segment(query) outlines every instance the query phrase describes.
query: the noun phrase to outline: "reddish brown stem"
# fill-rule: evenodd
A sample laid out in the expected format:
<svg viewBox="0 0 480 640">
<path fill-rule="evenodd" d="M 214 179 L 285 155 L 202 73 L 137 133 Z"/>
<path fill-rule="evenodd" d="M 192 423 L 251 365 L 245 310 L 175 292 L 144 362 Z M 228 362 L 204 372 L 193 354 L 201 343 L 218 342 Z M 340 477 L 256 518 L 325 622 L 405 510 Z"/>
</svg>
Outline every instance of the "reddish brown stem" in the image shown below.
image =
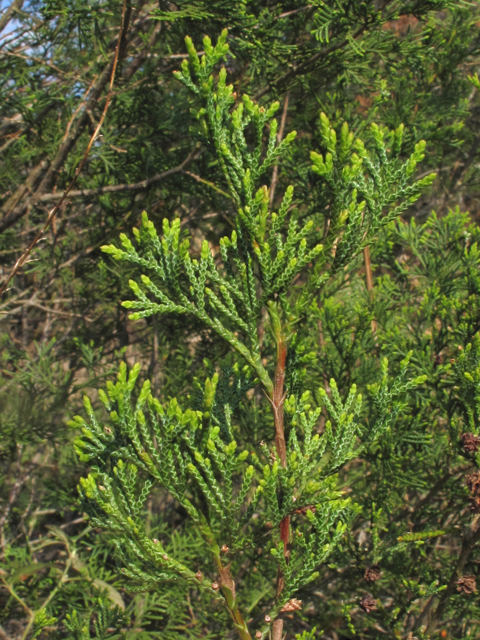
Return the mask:
<svg viewBox="0 0 480 640">
<path fill-rule="evenodd" d="M 285 127 L 288 107 L 289 99 L 289 92 L 287 91 L 285 98 L 280 127 L 279 131 L 277 135 L 277 144 L 279 145 L 282 140 Z M 276 186 L 278 178 L 278 163 L 274 168 L 272 176 L 272 180 L 270 190 L 270 205 L 274 205 L 273 204 L 275 193 Z"/>
<path fill-rule="evenodd" d="M 273 391 L 270 400 L 274 414 L 275 436 L 275 445 L 282 467 L 287 467 L 287 459 L 284 429 L 284 405 L 286 394 L 284 390 L 285 370 L 287 351 L 287 345 L 285 337 L 280 333 L 276 333 L 277 351 L 277 360 L 274 381 Z M 284 546 L 284 555 L 287 562 L 289 557 L 288 543 L 289 539 L 290 517 L 286 516 L 280 523 L 280 537 Z M 283 631 L 283 618 L 278 618 L 274 623 L 272 627 L 272 640 L 281 640 Z M 276 598 L 279 599 L 284 587 L 284 577 L 279 567 L 277 578 Z"/>
<path fill-rule="evenodd" d="M 216 562 L 220 575 L 220 584 L 223 594 L 225 597 L 225 602 L 241 640 L 252 640 L 252 638 L 247 625 L 242 616 L 236 598 L 236 585 L 230 571 L 230 564 L 223 566 L 219 556 L 216 557 Z"/>
<path fill-rule="evenodd" d="M 277 344 L 277 361 L 272 396 L 270 400 L 273 408 L 275 429 L 275 445 L 283 468 L 287 463 L 285 438 L 284 433 L 284 406 L 285 396 L 284 391 L 285 369 L 287 350 L 286 342 L 283 336 L 279 336 Z"/>
<path fill-rule="evenodd" d="M 373 299 L 373 281 L 371 265 L 370 252 L 369 246 L 364 247 L 364 260 L 366 276 L 367 289 L 369 293 L 371 298 Z M 375 319 L 372 319 L 371 325 L 372 333 L 376 333 L 376 329 L 377 327 Z"/>
</svg>

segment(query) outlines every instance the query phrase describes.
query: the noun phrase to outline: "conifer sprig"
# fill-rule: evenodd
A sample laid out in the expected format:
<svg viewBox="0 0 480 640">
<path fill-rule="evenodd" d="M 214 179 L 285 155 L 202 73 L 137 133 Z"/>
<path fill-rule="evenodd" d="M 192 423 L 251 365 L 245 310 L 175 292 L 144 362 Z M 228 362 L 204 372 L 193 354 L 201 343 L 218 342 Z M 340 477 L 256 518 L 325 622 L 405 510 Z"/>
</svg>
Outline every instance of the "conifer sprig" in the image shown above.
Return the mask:
<svg viewBox="0 0 480 640">
<path fill-rule="evenodd" d="M 308 392 L 285 388 L 285 380 L 294 380 L 287 368 L 303 358 L 293 330 L 323 282 L 353 259 L 381 227 L 396 217 L 434 179 L 432 175 L 415 182 L 411 178 L 417 163 L 423 158 L 423 142 L 405 162 L 399 162 L 403 126 L 390 133 L 372 124 L 370 140 L 355 139 L 345 122 L 339 140 L 324 113 L 319 119 L 326 152 L 325 156 L 312 152 L 313 169 L 332 192 L 333 205 L 325 244 L 320 244 L 313 218 L 299 222 L 298 209 L 292 208 L 294 189 L 288 186 L 277 213 L 270 210 L 269 188 L 258 182 L 294 140 L 294 132 L 277 142 L 276 102 L 264 109 L 247 96 L 232 110 L 237 97 L 226 83 L 226 70 L 222 68 L 216 81 L 211 71 L 228 52 L 225 30 L 214 47 L 206 37 L 201 59 L 187 37 L 188 56 L 175 76 L 191 90 L 200 106 L 195 113 L 203 140 L 221 166 L 226 185 L 237 207 L 236 230 L 221 239 L 218 256 L 204 240 L 199 256 L 192 256 L 188 240 L 180 238 L 180 220 L 164 221 L 161 237 L 145 212 L 139 229 L 134 229 L 135 244 L 125 233 L 121 235 L 122 249 L 112 244 L 102 248 L 116 260 L 130 262 L 140 270 L 140 280 L 129 281 L 135 299 L 123 302 L 133 320 L 161 314 L 189 315 L 223 338 L 246 363 L 221 376 L 215 373 L 199 389 L 200 403 L 183 410 L 175 398 L 163 407 L 152 394 L 147 380 L 134 400 L 134 390 L 140 367 L 136 366 L 128 373 L 122 364 L 116 385 L 110 384 L 100 397 L 111 417 L 107 426 L 101 426 L 86 399 L 89 424 L 77 416 L 72 426 L 81 427 L 84 435 L 75 441 L 79 456 L 95 464 L 91 475 L 81 480 L 80 493 L 95 525 L 114 531 L 124 573 L 141 589 L 164 580 L 186 580 L 223 601 L 241 638 L 252 638 L 239 609 L 238 588 L 231 570 L 233 558 L 251 550 L 261 539 L 277 566 L 275 600 L 267 617 L 276 640 L 282 636 L 282 610 L 299 590 L 318 576 L 319 567 L 341 542 L 359 510 L 337 488 L 337 472 L 386 433 L 403 405 L 396 399 L 425 380 L 407 378 L 408 356 L 403 363 L 400 377 L 391 382 L 386 359 L 382 366 L 382 381 L 370 389 L 372 409 L 368 429 L 361 425 L 362 401 L 354 384 L 343 401 L 333 378 L 330 382 L 331 398 L 322 387 L 317 393 L 329 416 L 323 433 L 317 432 L 321 406 L 312 408 Z M 161 485 L 184 508 L 202 536 L 218 577 L 207 582 L 208 564 L 197 574 L 167 553 L 159 540 L 150 539 L 142 523 L 142 507 L 153 485 Z M 259 381 L 273 410 L 274 444 L 239 444 L 233 412 L 245 391 Z M 257 333 L 266 309 L 275 357 L 262 346 Z M 266 637 L 268 626 L 257 632 L 257 637 Z M 294 280 L 303 284 L 300 294 Z"/>
</svg>

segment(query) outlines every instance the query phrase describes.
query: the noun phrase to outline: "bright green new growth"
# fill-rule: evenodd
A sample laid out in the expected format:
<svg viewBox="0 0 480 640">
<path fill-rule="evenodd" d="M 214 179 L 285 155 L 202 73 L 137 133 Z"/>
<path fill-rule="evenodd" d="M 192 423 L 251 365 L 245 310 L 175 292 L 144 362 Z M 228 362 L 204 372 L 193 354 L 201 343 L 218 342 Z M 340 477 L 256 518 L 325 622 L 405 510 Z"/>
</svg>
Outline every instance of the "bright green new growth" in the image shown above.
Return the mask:
<svg viewBox="0 0 480 640">
<path fill-rule="evenodd" d="M 260 182 L 295 138 L 294 132 L 277 142 L 276 102 L 268 108 L 260 107 L 247 96 L 232 110 L 237 99 L 221 68 L 216 82 L 211 70 L 228 53 L 225 30 L 214 47 L 205 37 L 203 57 L 198 56 L 189 37 L 186 41 L 189 58 L 175 75 L 194 93 L 199 104 L 195 114 L 204 145 L 211 150 L 221 167 L 230 195 L 237 207 L 236 230 L 220 241 L 220 256 L 204 240 L 199 257 L 191 255 L 189 240 L 181 238 L 180 220 L 164 221 L 161 237 L 144 212 L 139 229 L 134 229 L 134 242 L 125 234 L 121 235 L 122 248 L 111 245 L 102 248 L 115 259 L 136 264 L 141 278 L 129 281 L 135 299 L 123 302 L 132 320 L 166 314 L 190 315 L 225 340 L 240 359 L 231 369 L 207 378 L 201 390 L 201 402 L 184 409 L 175 398 L 163 407 L 151 393 L 148 380 L 136 394 L 135 384 L 140 371 L 137 365 L 129 372 L 122 362 L 117 382 L 99 395 L 111 419 L 99 422 L 86 398 L 87 422 L 77 416 L 71 425 L 84 431 L 74 444 L 81 459 L 95 464 L 91 474 L 80 482 L 80 493 L 94 525 L 113 532 L 124 575 L 131 579 L 134 589 L 146 590 L 165 580 L 187 580 L 225 604 L 242 639 L 252 638 L 239 606 L 239 591 L 246 611 L 252 603 L 236 582 L 232 567 L 244 552 L 262 545 L 278 568 L 277 583 L 265 597 L 271 601 L 270 618 L 259 632 L 265 638 L 271 624 L 301 588 L 317 577 L 322 565 L 349 528 L 358 508 L 337 489 L 337 474 L 347 463 L 388 432 L 402 406 L 396 398 L 423 382 L 425 378 L 408 379 L 408 357 L 395 381 L 389 380 L 387 360 L 382 363 L 382 382 L 370 388 L 373 409 L 366 426 L 359 420 L 362 401 L 354 385 L 343 401 L 332 379 L 329 392 L 318 389 L 319 406 L 313 408 L 308 393 L 284 388 L 285 376 L 293 376 L 286 353 L 302 353 L 294 332 L 325 282 L 374 240 L 376 232 L 403 212 L 435 178 L 433 174 L 415 182 L 412 177 L 417 163 L 422 160 L 425 143 L 419 142 L 409 160 L 399 161 L 404 126 L 391 132 L 372 124 L 370 139 L 357 139 L 344 122 L 338 139 L 325 114 L 320 114 L 320 130 L 326 153 L 311 152 L 312 170 L 322 178 L 334 202 L 323 229 L 293 206 L 294 187 L 287 188 L 277 212 L 270 211 L 269 189 Z M 201 572 L 195 572 L 166 553 L 161 541 L 150 538 L 143 522 L 143 507 L 154 485 L 163 487 L 189 514 L 211 555 Z M 243 442 L 235 422 L 235 410 L 248 389 L 260 383 L 273 409 L 276 444 Z M 277 358 L 259 339 L 259 327 L 265 320 L 265 309 Z M 329 416 L 322 433 L 318 427 L 323 404 Z M 203 577 L 212 573 L 212 561 L 219 583 Z"/>
</svg>

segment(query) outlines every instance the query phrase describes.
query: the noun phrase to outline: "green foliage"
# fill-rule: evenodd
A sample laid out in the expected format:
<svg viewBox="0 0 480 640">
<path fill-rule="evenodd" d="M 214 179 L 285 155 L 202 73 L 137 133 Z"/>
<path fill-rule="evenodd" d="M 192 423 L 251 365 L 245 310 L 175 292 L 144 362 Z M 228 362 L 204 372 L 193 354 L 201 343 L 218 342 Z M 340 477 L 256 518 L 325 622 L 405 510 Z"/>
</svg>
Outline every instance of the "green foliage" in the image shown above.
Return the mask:
<svg viewBox="0 0 480 640">
<path fill-rule="evenodd" d="M 12 638 L 139 639 L 279 637 L 279 622 L 296 638 L 437 637 L 476 638 L 480 613 L 475 596 L 461 585 L 478 574 L 478 471 L 480 319 L 478 230 L 464 210 L 478 210 L 478 3 L 440 1 L 244 3 L 232 0 L 180 0 L 176 3 L 127 4 L 110 110 L 68 202 L 2 301 L 2 377 L 0 381 L 0 630 Z M 31 2 L 2 15 L 2 64 L 0 261 L 5 274 L 45 222 L 45 216 L 74 174 L 90 136 L 102 116 L 121 18 L 122 2 Z M 80 405 L 85 389 L 102 387 L 107 388 Z"/>
<path fill-rule="evenodd" d="M 326 252 L 316 241 L 313 218 L 298 230 L 296 212 L 289 212 L 294 188 L 288 187 L 278 213 L 270 212 L 268 187 L 256 189 L 260 176 L 294 140 L 291 133 L 278 145 L 276 120 L 271 119 L 279 103 L 260 109 L 247 95 L 233 112 L 233 86 L 226 86 L 226 72 L 223 68 L 215 84 L 211 70 L 227 52 L 225 31 L 215 46 L 205 37 L 201 62 L 190 39 L 186 39 L 189 56 L 177 76 L 201 101 L 197 117 L 223 172 L 226 184 L 238 208 L 236 231 L 220 241 L 222 268 L 204 240 L 198 260 L 190 256 L 188 240 L 180 241 L 180 222 L 164 220 L 162 238 L 144 212 L 141 228 L 133 230 L 138 250 L 125 233 L 121 237 L 123 250 L 111 244 L 102 248 L 116 259 L 140 266 L 142 286 L 132 279 L 129 285 L 138 300 L 123 302 L 124 307 L 136 309 L 130 320 L 169 313 L 190 315 L 220 335 L 247 364 L 247 372 L 257 377 L 272 405 L 276 430 L 274 450 L 262 441 L 259 447 L 237 449 L 230 405 L 223 405 L 226 430 L 211 409 L 220 402 L 215 396 L 219 374 L 205 380 L 202 411 L 192 407 L 182 410 L 176 398 L 163 407 L 150 392 L 150 383 L 146 380 L 133 404 L 131 398 L 140 369 L 138 364 L 127 374 L 126 365 L 121 366 L 116 385 L 110 384 L 99 396 L 110 415 L 110 423 L 98 420 L 87 397 L 84 404 L 90 420 L 87 424 L 79 415 L 70 425 L 84 433 L 75 443 L 81 459 L 95 464 L 92 474 L 81 480 L 80 495 L 94 525 L 113 532 L 124 575 L 144 590 L 164 581 L 182 579 L 220 599 L 219 588 L 241 638 L 251 637 L 239 610 L 238 598 L 249 603 L 249 594 L 238 594 L 229 564 L 224 566 L 222 553 L 230 553 L 236 563 L 271 529 L 272 535 L 262 543 L 276 562 L 281 582 L 269 619 L 274 619 L 300 589 L 319 577 L 318 569 L 339 544 L 361 509 L 337 491 L 336 474 L 349 462 L 373 447 L 393 426 L 411 390 L 427 381 L 425 376 L 406 378 L 412 351 L 407 354 L 393 383 L 389 379 L 387 358 L 381 363 L 379 382 L 368 386 L 372 407 L 363 430 L 358 423 L 362 402 L 354 384 L 343 402 L 334 379 L 329 382 L 332 400 L 321 386 L 318 392 L 333 422 L 326 420 L 324 434 L 314 433 L 322 408 L 311 410 L 308 391 L 288 398 L 285 409 L 291 417 L 287 447 L 283 452 L 283 396 L 283 379 L 277 388 L 282 345 L 321 285 L 342 266 L 347 266 L 380 228 L 387 225 L 433 181 L 433 176 L 408 184 L 417 163 L 423 159 L 424 142 L 418 144 L 407 162 L 397 165 L 404 127 L 387 134 L 373 124 L 374 155 L 343 124 L 338 150 L 334 131 L 323 113 L 320 120 L 327 156 L 312 153 L 314 169 L 332 189 L 330 241 Z M 154 483 L 163 487 L 183 508 L 198 529 L 220 575 L 220 584 L 203 582 L 208 565 L 196 573 L 167 553 L 159 540 L 150 538 L 142 522 L 143 506 Z M 258 325 L 264 309 L 269 315 L 271 332 L 278 349 L 274 383 L 267 371 L 258 338 Z M 306 515 L 303 523 L 294 524 L 288 550 L 282 532 L 288 526 L 295 506 Z M 308 264 L 310 273 L 299 297 L 292 284 Z M 263 149 L 263 130 L 269 119 L 269 142 Z M 253 145 L 250 150 L 244 132 L 251 124 Z M 357 191 L 366 199 L 357 205 Z M 239 487 L 235 500 L 232 488 Z M 387 144 L 393 148 L 388 159 Z"/>
<path fill-rule="evenodd" d="M 112 609 L 110 601 L 99 598 L 95 608 L 96 618 L 94 624 L 95 634 L 93 637 L 97 640 L 106 640 L 110 638 L 118 637 L 118 633 L 109 631 L 112 626 L 114 630 L 121 625 L 121 610 L 117 607 Z M 91 640 L 91 638 L 88 621 L 81 621 L 78 617 L 77 612 L 73 610 L 72 614 L 66 616 L 65 628 L 71 632 L 72 639 L 77 640 Z"/>
<path fill-rule="evenodd" d="M 188 238 L 180 243 L 180 221 L 163 220 L 163 238 L 159 238 L 153 224 L 144 212 L 141 229 L 134 232 L 141 254 L 125 234 L 121 236 L 123 250 L 111 245 L 102 248 L 117 260 L 125 260 L 140 266 L 150 274 L 142 273 L 142 284 L 157 302 L 151 301 L 139 283 L 131 279 L 130 286 L 139 301 L 124 301 L 123 307 L 141 310 L 129 316 L 133 320 L 157 314 L 172 313 L 193 315 L 226 340 L 252 367 L 267 391 L 271 391 L 272 384 L 260 361 L 256 325 L 262 308 L 267 307 L 272 315 L 277 297 L 292 325 L 328 276 L 325 266 L 334 246 L 335 256 L 330 269 L 334 272 L 354 257 L 380 227 L 396 217 L 407 206 L 399 204 L 386 214 L 384 209 L 404 198 L 413 203 L 436 176 L 430 175 L 410 185 L 408 179 L 423 156 L 424 142 L 418 143 L 409 159 L 400 168 L 388 161 L 383 131 L 372 124 L 377 160 L 372 159 L 360 138 L 354 142 L 359 155 L 350 153 L 354 140 L 345 123 L 342 129 L 340 146 L 337 154 L 335 133 L 323 113 L 321 117 L 322 136 L 328 151 L 325 161 L 321 155 L 312 152 L 313 170 L 322 175 L 333 191 L 333 205 L 327 246 L 317 243 L 313 219 L 302 219 L 303 227 L 299 228 L 296 211 L 289 212 L 294 187 L 287 188 L 278 212 L 269 212 L 269 196 L 267 187 L 257 188 L 259 178 L 291 144 L 295 136 L 293 132 L 277 145 L 277 121 L 271 118 L 280 105 L 273 103 L 267 110 L 254 104 L 248 96 L 231 112 L 233 85 L 226 86 L 226 69 L 221 69 L 217 86 L 210 72 L 214 64 L 227 52 L 225 30 L 214 49 L 207 36 L 204 40 L 205 53 L 201 63 L 190 39 L 186 39 L 189 56 L 176 76 L 203 100 L 197 115 L 221 166 L 229 189 L 237 204 L 239 224 L 231 236 L 220 239 L 224 272 L 219 271 L 206 240 L 202 245 L 199 261 L 190 257 Z M 293 283 L 312 262 L 311 274 L 295 306 L 288 298 Z M 400 153 L 403 126 L 388 137 L 394 158 Z M 243 131 L 251 123 L 254 145 L 250 152 Z M 268 120 L 270 130 L 267 148 L 262 149 L 263 132 Z M 357 191 L 366 199 L 357 205 Z M 262 288 L 259 296 L 256 289 L 256 279 Z M 236 337 L 240 334 L 246 336 L 242 342 Z"/>
<path fill-rule="evenodd" d="M 411 156 L 402 164 L 397 160 L 401 151 L 404 127 L 402 123 L 395 131 L 384 130 L 373 122 L 370 128 L 373 149 L 368 152 L 364 142 L 359 138 L 355 139 L 345 121 L 342 126 L 338 146 L 336 131 L 332 128 L 326 115 L 322 113 L 320 117 L 320 129 L 323 144 L 328 151 L 325 156 L 312 151 L 313 171 L 322 177 L 326 183 L 331 207 L 329 220 L 332 234 L 341 235 L 341 242 L 336 238 L 332 241 L 337 247 L 333 269 L 342 268 L 358 251 L 360 247 L 368 244 L 381 227 L 394 220 L 420 197 L 422 191 L 432 183 L 436 176 L 432 173 L 409 185 L 409 180 L 415 170 L 417 163 L 424 159 L 425 141 L 418 142 Z"/>
</svg>

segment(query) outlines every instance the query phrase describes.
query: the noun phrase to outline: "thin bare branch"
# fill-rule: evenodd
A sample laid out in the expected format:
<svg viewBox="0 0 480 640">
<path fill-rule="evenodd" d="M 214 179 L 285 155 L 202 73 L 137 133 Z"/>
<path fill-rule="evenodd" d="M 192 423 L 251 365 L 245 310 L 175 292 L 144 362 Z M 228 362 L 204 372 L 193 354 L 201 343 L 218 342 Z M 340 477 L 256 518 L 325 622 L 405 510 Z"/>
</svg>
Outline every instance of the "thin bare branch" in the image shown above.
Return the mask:
<svg viewBox="0 0 480 640">
<path fill-rule="evenodd" d="M 365 266 L 366 278 L 367 289 L 369 293 L 371 300 L 373 300 L 373 291 L 374 289 L 373 284 L 372 269 L 371 265 L 370 248 L 369 246 L 366 246 L 363 251 L 364 255 L 364 262 Z M 372 319 L 371 324 L 372 333 L 376 334 L 377 326 L 376 319 Z"/>
<path fill-rule="evenodd" d="M 64 202 L 68 195 L 75 185 L 79 175 L 87 159 L 94 142 L 97 138 L 106 116 L 111 100 L 111 96 L 121 47 L 124 35 L 124 28 L 127 9 L 127 0 L 124 0 L 122 11 L 122 16 L 117 45 L 115 52 L 110 79 L 109 92 L 101 118 L 97 127 L 91 137 L 81 161 L 75 172 L 74 176 L 57 205 L 50 212 L 44 226 L 18 260 L 2 285 L 0 289 L 0 295 L 3 294 L 10 281 L 25 262 L 32 251 L 38 243 L 52 222 L 55 216 Z"/>
<path fill-rule="evenodd" d="M 0 20 L 0 34 L 4 30 L 17 11 L 21 10 L 22 6 L 23 6 L 24 0 L 14 0 L 8 8 L 5 13 Z"/>
<path fill-rule="evenodd" d="M 282 140 L 284 132 L 286 121 L 288 107 L 289 101 L 289 92 L 286 92 L 282 115 L 279 131 L 277 135 L 277 143 L 280 144 Z M 272 179 L 270 190 L 270 205 L 272 206 L 274 200 L 276 185 L 278 178 L 278 164 L 276 164 L 273 170 Z"/>
</svg>

